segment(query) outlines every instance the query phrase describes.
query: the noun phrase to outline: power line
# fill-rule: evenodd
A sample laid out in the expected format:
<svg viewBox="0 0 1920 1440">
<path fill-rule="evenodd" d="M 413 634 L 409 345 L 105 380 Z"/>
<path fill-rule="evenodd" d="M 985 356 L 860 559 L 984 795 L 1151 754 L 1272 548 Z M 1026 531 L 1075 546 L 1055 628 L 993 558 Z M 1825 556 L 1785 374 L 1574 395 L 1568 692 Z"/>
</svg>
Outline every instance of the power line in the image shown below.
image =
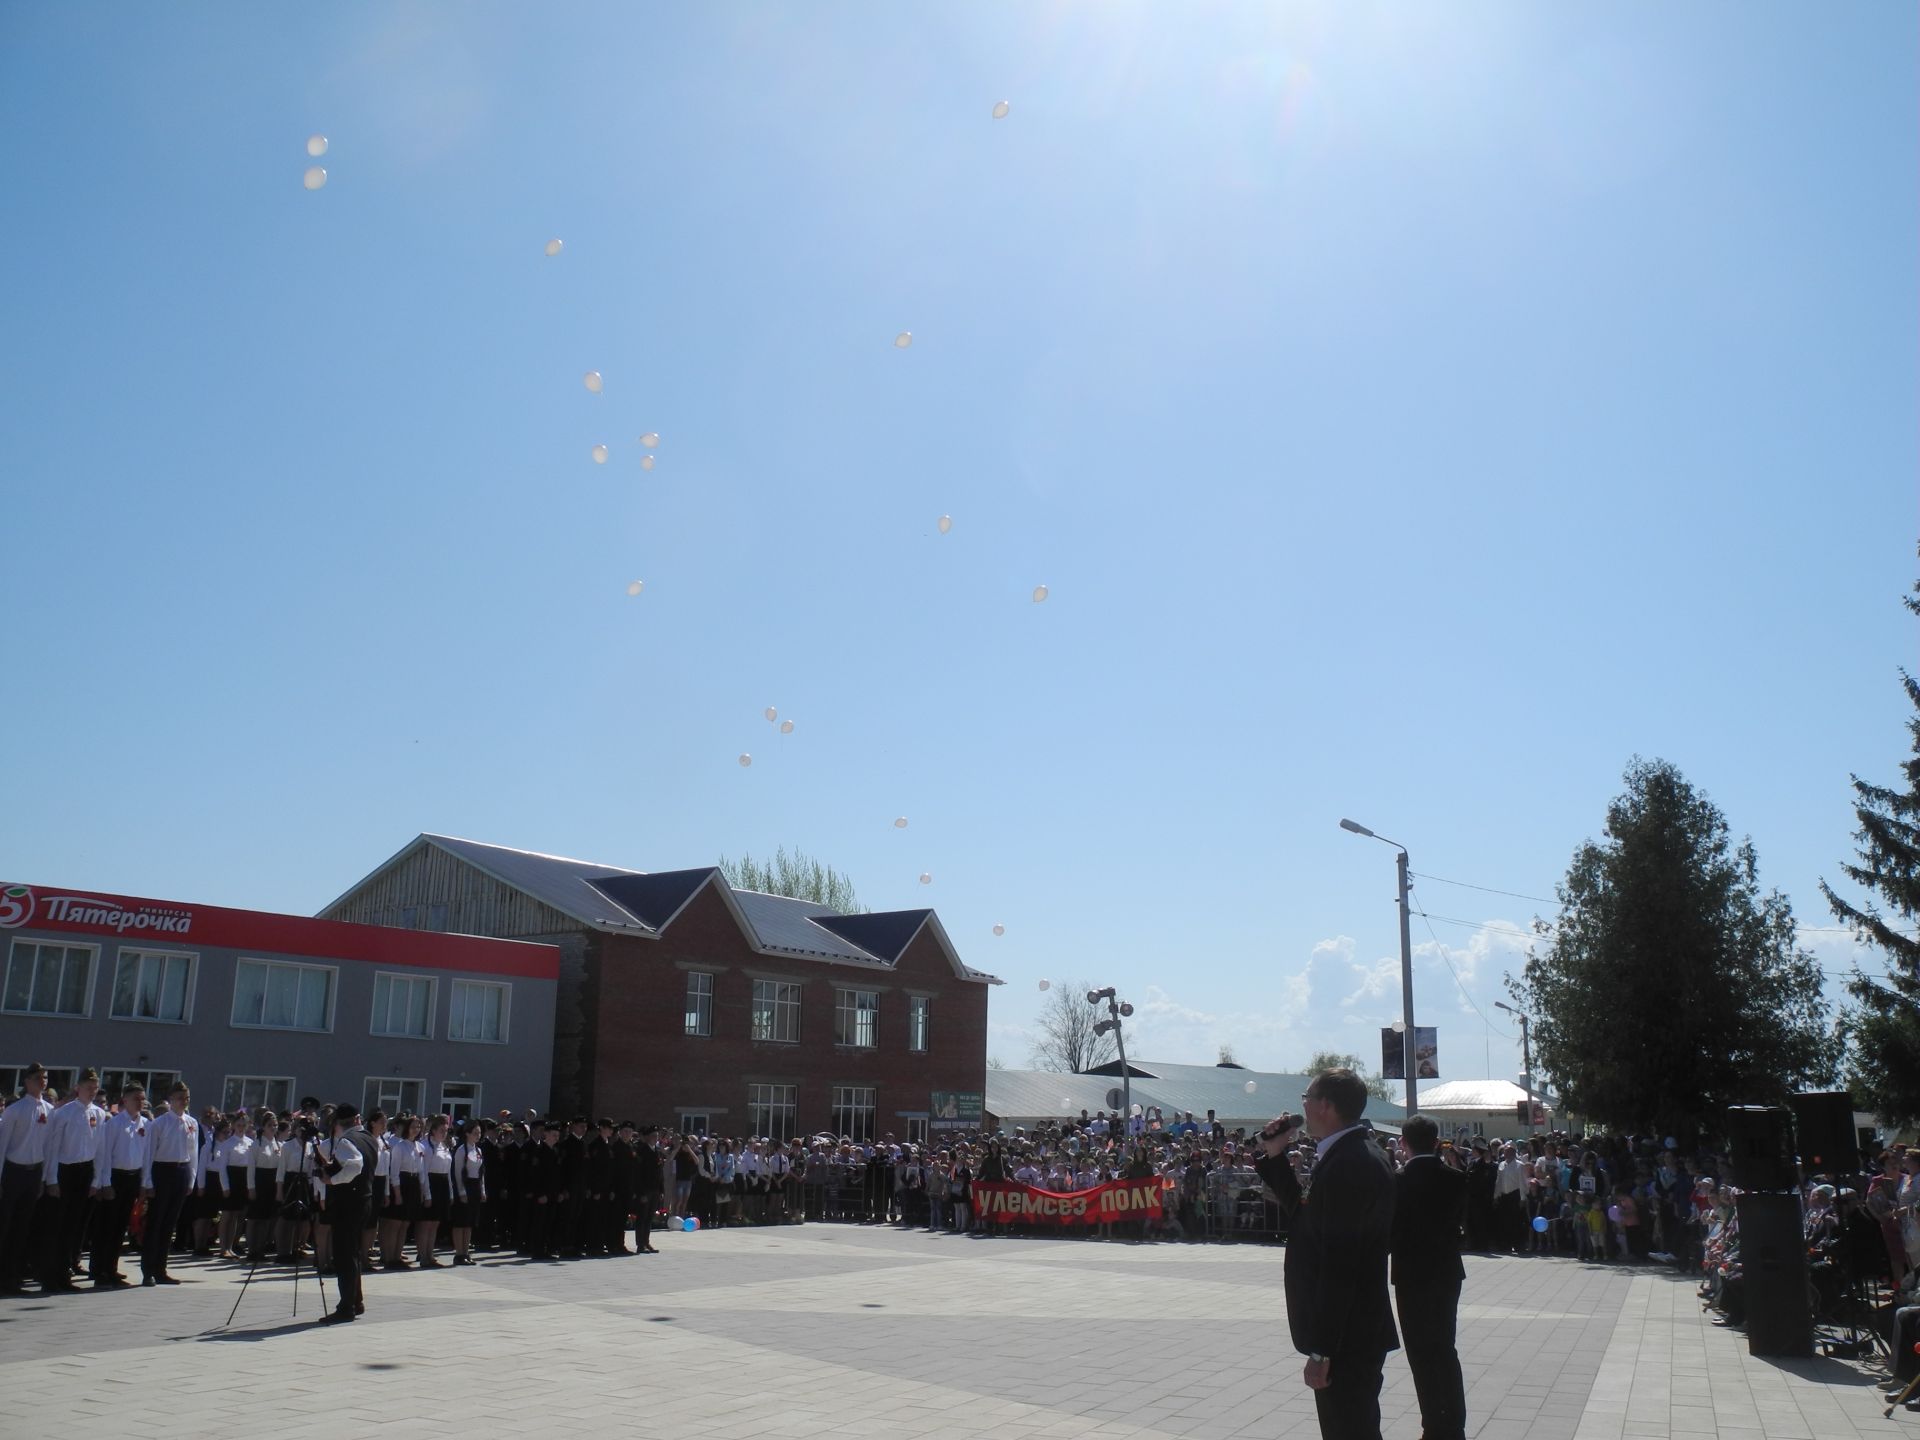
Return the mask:
<svg viewBox="0 0 1920 1440">
<path fill-rule="evenodd" d="M 1417 878 L 1469 889 L 1524 899 L 1550 905 L 1557 909 L 1564 908 L 1560 902 L 1542 897 L 1460 881 L 1447 879 L 1418 872 Z"/>
<path fill-rule="evenodd" d="M 1415 910 L 1421 916 L 1437 950 L 1455 983 L 1456 987 L 1489 1031 L 1494 1030 L 1491 1020 L 1478 1006 L 1451 964 L 1446 947 L 1438 938 L 1432 927 L 1424 910 Z M 1503 1037 L 1512 1040 L 1512 1033 L 1502 1031 Z"/>
</svg>

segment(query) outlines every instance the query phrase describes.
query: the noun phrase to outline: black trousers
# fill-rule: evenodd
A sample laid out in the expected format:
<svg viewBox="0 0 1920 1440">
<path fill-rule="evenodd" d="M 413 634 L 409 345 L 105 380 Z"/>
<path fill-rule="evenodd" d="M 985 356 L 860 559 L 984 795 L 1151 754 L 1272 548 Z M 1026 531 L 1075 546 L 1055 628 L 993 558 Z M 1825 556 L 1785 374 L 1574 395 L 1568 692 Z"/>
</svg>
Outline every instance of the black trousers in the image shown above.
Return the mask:
<svg viewBox="0 0 1920 1440">
<path fill-rule="evenodd" d="M 155 1162 L 151 1166 L 152 1191 L 144 1224 L 144 1238 L 141 1261 L 143 1275 L 151 1277 L 165 1276 L 172 1239 L 190 1189 L 188 1166 L 185 1162 Z"/>
<path fill-rule="evenodd" d="M 1317 1416 L 1323 1440 L 1381 1440 L 1379 1399 L 1385 1355 L 1361 1356 L 1342 1355 L 1333 1357 L 1329 1369 L 1329 1386 L 1314 1392 Z"/>
<path fill-rule="evenodd" d="M 112 1194 L 95 1204 L 89 1259 L 90 1274 L 97 1283 L 116 1277 L 134 1205 L 139 1192 L 140 1172 L 136 1169 L 117 1169 L 112 1172 Z"/>
<path fill-rule="evenodd" d="M 1402 1344 L 1418 1397 L 1424 1440 L 1463 1440 L 1466 1413 L 1463 1378 L 1456 1347 L 1457 1313 L 1461 1286 L 1458 1280 L 1432 1284 L 1405 1284 L 1396 1287 L 1395 1294 Z"/>
<path fill-rule="evenodd" d="M 76 1164 L 61 1164 L 56 1177 L 61 1191 L 56 1203 L 56 1232 L 54 1247 L 57 1253 L 47 1263 L 47 1273 L 63 1280 L 67 1278 L 79 1259 L 92 1206 L 91 1195 L 93 1166 L 90 1161 Z"/>
<path fill-rule="evenodd" d="M 661 1197 L 656 1193 L 643 1193 L 637 1197 L 635 1208 L 635 1251 L 651 1248 L 651 1234 L 655 1212 Z"/>
<path fill-rule="evenodd" d="M 1509 1192 L 1496 1197 L 1494 1207 L 1494 1235 L 1493 1248 L 1500 1253 L 1518 1253 L 1522 1248 L 1525 1231 L 1524 1207 L 1519 1192 Z"/>
<path fill-rule="evenodd" d="M 13 1289 L 21 1284 L 30 1258 L 34 1216 L 41 1195 L 44 1165 L 38 1163 L 29 1165 L 8 1161 L 0 1173 L 0 1288 Z"/>
<path fill-rule="evenodd" d="M 348 1316 L 355 1314 L 362 1303 L 360 1244 L 366 1209 L 366 1197 L 353 1186 L 341 1186 L 328 1189 L 323 1219 L 333 1230 L 333 1264 L 338 1292 L 336 1312 Z"/>
</svg>

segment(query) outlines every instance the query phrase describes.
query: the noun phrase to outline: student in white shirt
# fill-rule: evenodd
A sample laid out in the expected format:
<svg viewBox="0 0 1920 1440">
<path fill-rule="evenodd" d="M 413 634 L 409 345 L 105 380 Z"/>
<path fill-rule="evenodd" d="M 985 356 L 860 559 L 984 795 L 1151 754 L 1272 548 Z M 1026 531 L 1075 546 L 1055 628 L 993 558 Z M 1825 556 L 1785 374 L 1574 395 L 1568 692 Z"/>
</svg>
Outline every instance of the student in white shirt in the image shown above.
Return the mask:
<svg viewBox="0 0 1920 1440">
<path fill-rule="evenodd" d="M 245 1181 L 249 1198 L 246 1213 L 247 1254 L 256 1262 L 268 1252 L 278 1216 L 277 1184 L 282 1143 L 278 1135 L 278 1118 L 272 1110 L 263 1107 L 254 1115 L 255 1131 L 251 1148 L 247 1155 Z"/>
<path fill-rule="evenodd" d="M 91 1197 L 94 1162 L 97 1154 L 99 1129 L 107 1115 L 94 1101 L 99 1082 L 97 1072 L 90 1068 L 81 1073 L 72 1096 L 56 1109 L 50 1121 L 45 1173 L 48 1181 L 48 1196 L 58 1202 L 52 1219 L 55 1228 L 42 1252 L 42 1290 L 75 1290 L 71 1274 L 77 1271 Z"/>
<path fill-rule="evenodd" d="M 118 1269 L 132 1214 L 139 1192 L 147 1139 L 144 1086 L 128 1085 L 119 1096 L 119 1108 L 100 1128 L 92 1180 L 94 1200 L 93 1225 L 89 1263 L 91 1278 L 96 1288 L 130 1285 L 131 1281 Z"/>
<path fill-rule="evenodd" d="M 142 1165 L 142 1193 L 148 1198 L 142 1255 L 143 1286 L 179 1283 L 167 1273 L 167 1264 L 180 1214 L 196 1183 L 204 1126 L 189 1113 L 190 1093 L 184 1082 L 176 1082 L 168 1095 L 167 1106 L 148 1123 L 147 1143 Z"/>
<path fill-rule="evenodd" d="M 418 1265 L 428 1268 L 440 1268 L 443 1264 L 434 1256 L 439 1229 L 450 1217 L 452 1200 L 451 1179 L 453 1155 L 449 1141 L 449 1122 L 446 1116 L 435 1116 L 424 1139 L 419 1144 L 423 1194 L 421 1217 L 415 1228 L 415 1258 Z"/>
<path fill-rule="evenodd" d="M 212 1255 L 223 1208 L 225 1188 L 224 1146 L 231 1134 L 230 1124 L 225 1118 L 216 1116 L 211 1122 L 203 1121 L 199 1127 L 200 1143 L 196 1161 L 193 1217 L 193 1250 L 195 1255 Z"/>
<path fill-rule="evenodd" d="M 45 1180 L 52 1103 L 45 1098 L 45 1068 L 36 1062 L 29 1066 L 23 1078 L 24 1094 L 0 1113 L 0 1181 L 0 1295 L 19 1293 L 32 1245 L 33 1223 Z"/>
<path fill-rule="evenodd" d="M 241 1227 L 246 1216 L 249 1201 L 248 1174 L 254 1144 L 251 1119 L 243 1109 L 232 1116 L 232 1131 L 222 1146 L 216 1162 L 223 1166 L 226 1179 L 226 1188 L 221 1210 L 218 1251 L 221 1258 L 238 1259 Z"/>
</svg>

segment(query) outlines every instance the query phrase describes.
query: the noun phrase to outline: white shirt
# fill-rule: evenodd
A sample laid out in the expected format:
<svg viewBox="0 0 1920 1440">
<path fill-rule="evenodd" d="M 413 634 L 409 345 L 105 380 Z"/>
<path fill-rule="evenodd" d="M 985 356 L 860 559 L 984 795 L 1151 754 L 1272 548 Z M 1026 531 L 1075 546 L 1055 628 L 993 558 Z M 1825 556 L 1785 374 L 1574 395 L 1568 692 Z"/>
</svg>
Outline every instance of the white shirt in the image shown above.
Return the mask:
<svg viewBox="0 0 1920 1440">
<path fill-rule="evenodd" d="M 255 1141 L 248 1159 L 248 1183 L 251 1190 L 262 1181 L 258 1177 L 265 1176 L 278 1177 L 280 1165 L 280 1155 L 286 1144 L 273 1137 L 265 1137 Z"/>
<path fill-rule="evenodd" d="M 389 1165 L 392 1176 L 397 1177 L 407 1174 L 418 1174 L 422 1168 L 422 1144 L 418 1141 L 402 1139 L 391 1139 L 389 1148 L 390 1158 Z"/>
<path fill-rule="evenodd" d="M 98 1105 L 75 1098 L 61 1104 L 54 1112 L 49 1125 L 46 1159 L 57 1165 L 91 1164 L 95 1160 L 98 1148 L 98 1128 L 105 1121 L 107 1112 Z M 56 1175 L 48 1175 L 49 1181 L 58 1180 Z"/>
<path fill-rule="evenodd" d="M 140 1171 L 143 1167 L 147 1145 L 148 1122 L 144 1116 L 120 1111 L 110 1117 L 100 1129 L 99 1144 L 95 1159 L 94 1188 L 109 1188 L 112 1183 L 112 1172 L 119 1170 Z"/>
<path fill-rule="evenodd" d="M 219 1163 L 230 1168 L 250 1169 L 250 1158 L 255 1146 L 255 1142 L 251 1135 L 231 1135 L 221 1146 L 222 1155 Z"/>
<path fill-rule="evenodd" d="M 452 1150 L 444 1143 L 435 1144 L 422 1142 L 421 1155 L 424 1170 L 430 1175 L 436 1174 L 447 1175 L 452 1172 L 453 1158 Z"/>
<path fill-rule="evenodd" d="M 194 1160 L 193 1170 L 196 1188 L 202 1188 L 210 1175 L 217 1181 L 224 1177 L 224 1171 L 217 1168 L 225 1162 L 218 1160 L 220 1146 L 205 1127 L 196 1123 L 199 1143 Z"/>
<path fill-rule="evenodd" d="M 325 1183 L 330 1186 L 350 1184 L 360 1176 L 364 1163 L 359 1147 L 343 1136 L 335 1140 L 317 1142 L 322 1154 L 339 1162 L 339 1170 L 326 1174 L 326 1167 L 322 1166 L 322 1177 Z"/>
<path fill-rule="evenodd" d="M 142 1165 L 142 1187 L 152 1188 L 152 1166 L 156 1163 L 185 1163 L 188 1167 L 188 1180 L 190 1188 L 197 1181 L 202 1125 L 191 1115 L 177 1114 L 168 1106 L 147 1124 L 147 1146 Z"/>
<path fill-rule="evenodd" d="M 54 1107 L 43 1098 L 23 1096 L 0 1112 L 0 1161 L 25 1166 L 40 1164 L 46 1159 L 49 1122 Z"/>
<path fill-rule="evenodd" d="M 1530 1168 L 1523 1162 L 1516 1158 L 1499 1162 L 1494 1191 L 1496 1198 L 1508 1194 L 1519 1194 L 1524 1193 Z"/>
<path fill-rule="evenodd" d="M 294 1138 L 281 1143 L 277 1160 L 277 1180 L 283 1184 L 291 1176 L 300 1176 L 310 1171 L 310 1156 L 307 1142 Z"/>
</svg>

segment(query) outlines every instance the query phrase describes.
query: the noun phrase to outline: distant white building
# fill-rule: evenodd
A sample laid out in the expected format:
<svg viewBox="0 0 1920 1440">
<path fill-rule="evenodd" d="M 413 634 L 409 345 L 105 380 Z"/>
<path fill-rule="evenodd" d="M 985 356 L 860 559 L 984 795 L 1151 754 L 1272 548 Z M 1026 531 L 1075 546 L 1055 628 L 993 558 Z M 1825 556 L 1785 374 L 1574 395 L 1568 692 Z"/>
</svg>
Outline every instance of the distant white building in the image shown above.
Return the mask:
<svg viewBox="0 0 1920 1440">
<path fill-rule="evenodd" d="M 1528 1134 L 1528 1126 L 1520 1119 L 1520 1107 L 1527 1097 L 1525 1090 L 1516 1082 L 1490 1079 L 1482 1080 L 1457 1080 L 1419 1086 L 1416 1111 L 1436 1121 L 1444 1139 L 1457 1139 L 1463 1129 L 1470 1136 L 1509 1139 Z M 1554 1128 L 1558 1101 L 1537 1090 L 1533 1098 L 1538 1111 L 1536 1133 L 1543 1133 Z"/>
<path fill-rule="evenodd" d="M 1127 1067 L 1132 1102 L 1148 1110 L 1158 1105 L 1167 1126 L 1190 1111 L 1203 1123 L 1210 1109 L 1225 1129 L 1254 1129 L 1286 1110 L 1298 1115 L 1310 1075 L 1252 1071 L 1236 1066 L 1181 1064 L 1130 1060 Z M 987 1073 L 985 1107 L 989 1127 L 1009 1131 L 1051 1119 L 1077 1118 L 1080 1112 L 1120 1114 L 1127 1099 L 1118 1060 L 1084 1073 L 991 1069 Z M 1364 1117 L 1378 1129 L 1398 1135 L 1404 1111 L 1396 1102 L 1369 1099 Z"/>
</svg>

